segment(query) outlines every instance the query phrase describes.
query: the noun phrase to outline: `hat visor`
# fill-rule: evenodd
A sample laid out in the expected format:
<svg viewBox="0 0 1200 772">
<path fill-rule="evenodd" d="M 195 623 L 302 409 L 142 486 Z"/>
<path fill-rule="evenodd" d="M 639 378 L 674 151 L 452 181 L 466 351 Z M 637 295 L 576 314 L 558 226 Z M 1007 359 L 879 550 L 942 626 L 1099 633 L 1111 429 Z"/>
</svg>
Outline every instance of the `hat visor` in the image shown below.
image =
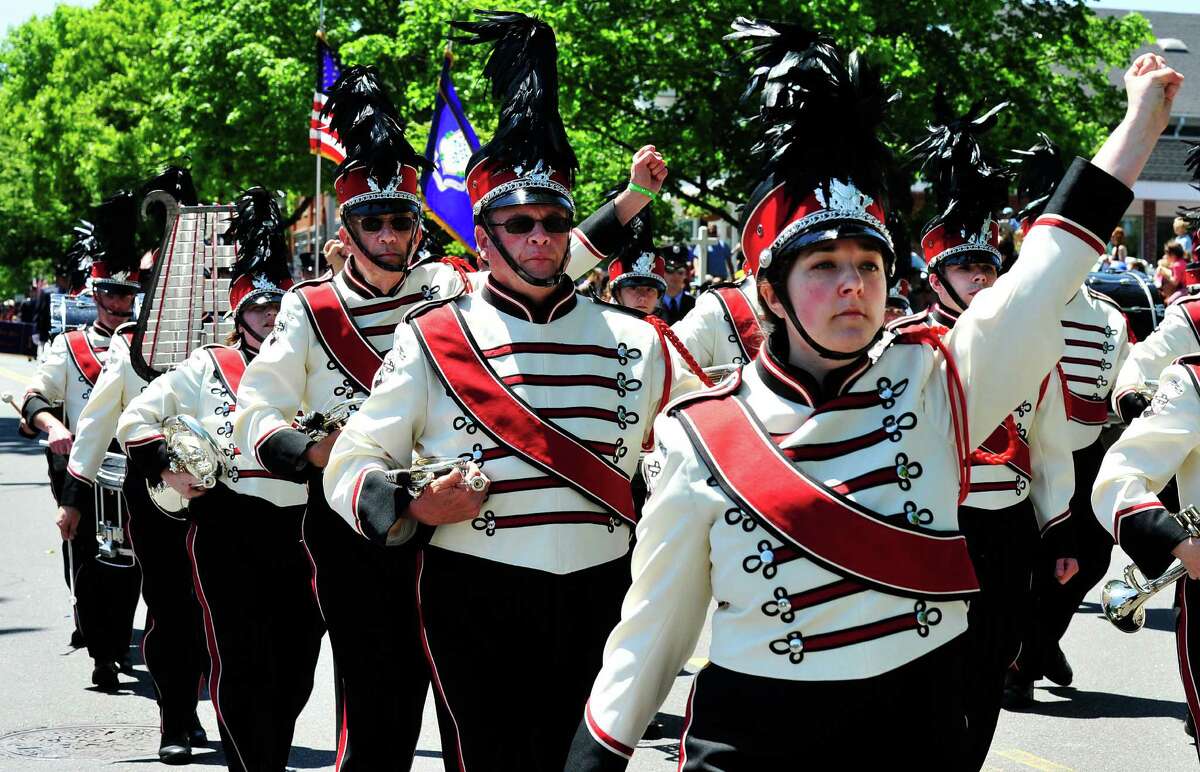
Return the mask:
<svg viewBox="0 0 1200 772">
<path fill-rule="evenodd" d="M 529 186 L 510 191 L 490 202 L 486 206 L 485 211 L 490 211 L 504 207 L 527 205 L 555 205 L 563 207 L 568 213 L 574 213 L 575 207 L 571 198 L 557 191 L 548 188 L 533 186 Z"/>
<path fill-rule="evenodd" d="M 937 266 L 992 265 L 998 272 L 1002 266 L 1002 259 L 992 251 L 980 249 L 965 250 L 943 258 L 936 258 L 931 262 Z"/>
<path fill-rule="evenodd" d="M 357 204 L 346 209 L 342 216 L 354 215 L 362 217 L 389 214 L 418 213 L 421 208 L 419 203 L 406 198 L 390 198 L 386 199 L 375 199 Z"/>
<path fill-rule="evenodd" d="M 636 287 L 640 286 L 649 287 L 659 290 L 660 293 L 665 293 L 666 288 L 666 284 L 664 280 L 656 275 L 635 275 L 631 276 L 627 274 L 615 279 L 611 284 L 612 289 L 622 289 L 628 287 Z"/>
<path fill-rule="evenodd" d="M 776 251 L 776 255 L 788 258 L 793 257 L 800 251 L 828 242 L 848 238 L 869 240 L 877 245 L 886 263 L 890 264 L 894 258 L 893 251 L 885 234 L 871 224 L 857 220 L 844 220 L 820 223 L 817 227 L 797 233 Z"/>
<path fill-rule="evenodd" d="M 141 283 L 122 280 L 99 278 L 92 278 L 92 284 L 93 290 L 101 290 L 112 293 L 123 294 L 136 294 L 142 291 Z"/>
</svg>

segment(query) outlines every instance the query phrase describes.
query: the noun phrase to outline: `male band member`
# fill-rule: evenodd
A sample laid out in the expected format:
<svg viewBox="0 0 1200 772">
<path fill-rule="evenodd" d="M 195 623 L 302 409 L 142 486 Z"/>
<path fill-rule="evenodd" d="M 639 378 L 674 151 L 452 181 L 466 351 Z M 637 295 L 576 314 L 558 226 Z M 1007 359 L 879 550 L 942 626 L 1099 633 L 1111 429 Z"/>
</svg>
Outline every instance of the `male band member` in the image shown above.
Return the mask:
<svg viewBox="0 0 1200 772">
<path fill-rule="evenodd" d="M 1147 408 L 1129 425 L 1105 455 L 1092 491 L 1092 504 L 1103 525 L 1149 580 L 1164 574 L 1177 557 L 1187 570 L 1187 577 L 1176 584 L 1174 605 L 1177 655 L 1191 726 L 1200 720 L 1200 675 L 1195 664 L 1200 656 L 1200 622 L 1197 617 L 1200 593 L 1200 539 L 1192 537 L 1183 523 L 1176 520 L 1157 495 L 1173 476 L 1177 481 L 1181 504 L 1192 505 L 1200 500 L 1200 356 L 1193 354 L 1182 357 L 1161 372 L 1156 393 Z"/>
<path fill-rule="evenodd" d="M 416 312 L 399 329 L 370 397 L 350 420 L 335 447 L 324 482 L 331 503 L 363 540 L 379 545 L 408 541 L 419 524 L 435 527 L 418 565 L 417 601 L 438 704 L 444 763 L 448 770 L 561 770 L 574 727 L 571 714 L 582 701 L 598 665 L 603 638 L 615 620 L 627 577 L 628 523 L 634 516 L 629 479 L 648 440 L 650 420 L 680 384 L 692 383 L 656 328 L 635 314 L 576 294 L 566 268 L 574 204 L 570 191 L 577 163 L 558 115 L 554 34 L 545 23 L 517 13 L 480 12 L 482 22 L 454 22 L 471 43 L 495 42 L 485 70 L 504 103 L 497 135 L 468 162 L 467 186 L 474 204 L 476 240 L 492 271 L 485 284 L 454 299 Z M 382 471 L 411 465 L 414 456 L 462 458 L 471 466 L 435 480 L 416 497 Z M 638 186 L 656 194 L 666 173 L 662 167 Z M 403 603 L 393 597 L 384 607 L 389 614 Z"/>
<path fill-rule="evenodd" d="M 1068 527 L 1073 530 L 1079 572 L 1064 584 L 1056 573 L 1040 568 L 1035 573 L 1035 605 L 1030 627 L 1032 638 L 1026 642 L 1007 686 L 1006 703 L 1012 707 L 1025 707 L 1033 702 L 1033 683 L 1043 676 L 1058 684 L 1070 685 L 1074 673 L 1059 643 L 1083 598 L 1107 573 L 1113 543 L 1090 509 L 1090 490 L 1105 450 L 1099 435 L 1109 415 L 1109 405 L 1116 379 L 1130 350 L 1134 338 L 1124 315 L 1115 301 L 1083 285 L 1064 306 L 1060 322 L 1066 343 L 1059 365 L 1064 382 L 1068 422 L 1064 433 L 1073 453 L 1075 485 L 1070 507 L 1074 514 Z M 1044 136 L 1040 145 L 1026 152 L 1030 165 L 1041 164 L 1051 171 L 1041 173 L 1046 180 L 1052 179 L 1058 153 Z M 1023 212 L 1025 223 L 1032 223 L 1050 194 L 1049 185 Z M 1022 187 L 1037 187 L 1032 182 Z"/>
<path fill-rule="evenodd" d="M 144 478 L 133 466 L 127 469 L 123 489 L 127 511 L 126 531 L 142 574 L 141 593 L 148 609 L 141 651 L 154 688 L 160 715 L 160 760 L 171 764 L 186 761 L 192 748 L 208 740 L 196 714 L 200 686 L 208 665 L 200 607 L 195 599 L 186 549 L 187 520 L 168 515 L 150 501 Z M 114 439 L 120 414 L 148 384 L 132 367 L 130 345 L 135 325 L 131 322 L 118 329 L 91 398 L 80 417 L 76 440 L 70 455 L 68 488 L 89 497 L 102 461 Z M 181 204 L 196 204 L 190 177 L 185 170 L 172 168 L 143 187 L 173 194 Z M 140 276 L 128 276 L 127 283 L 140 289 Z M 130 243 L 130 253 L 139 256 Z M 128 205 L 134 207 L 132 195 Z"/>
<path fill-rule="evenodd" d="M 880 331 L 892 245 L 884 224 L 884 148 L 874 133 L 890 97 L 867 64 L 794 27 L 741 21 L 738 34 L 760 45 L 754 92 L 763 92 L 767 176 L 751 196 L 741 230 L 745 255 L 760 254 L 759 287 L 771 332 L 757 359 L 717 388 L 677 401 L 656 421 L 650 496 L 634 553 L 633 580 L 571 751 L 570 771 L 625 769 L 638 738 L 691 653 L 714 599 L 710 663 L 695 676 L 679 754 L 681 771 L 794 768 L 798 752 L 828 752 L 845 768 L 878 769 L 894 764 L 897 750 L 921 737 L 922 766 L 958 770 L 964 732 L 962 664 L 969 598 L 978 585 L 957 521 L 971 452 L 1009 415 L 1008 396 L 1036 389 L 1062 350 L 1059 338 L 1042 334 L 1086 274 L 1106 233 L 1132 199 L 1132 186 L 1166 123 L 1180 76 L 1149 54 L 1127 72 L 1130 111 L 1091 163 L 1078 159 L 1025 242 L 1025 255 L 990 291 L 978 295 L 944 339 L 922 327 L 899 337 Z M 1023 343 L 979 350 L 976 341 L 1006 334 Z"/>
<path fill-rule="evenodd" d="M 1031 589 L 1037 553 L 1043 548 L 1057 559 L 1056 571 L 1060 582 L 1068 581 L 1076 569 L 1068 522 L 1070 497 L 1074 487 L 1071 449 L 1065 443 L 1067 417 L 1057 368 L 1038 383 L 1031 383 L 1024 393 L 1011 391 L 1004 397 L 1016 406 L 971 455 L 971 484 L 957 514 L 982 591 L 971 605 L 968 617 L 972 640 L 968 670 L 967 702 L 968 736 L 961 769 L 980 769 L 985 762 L 1000 712 L 1007 671 L 1020 653 L 1032 596 Z M 942 120 L 915 150 L 937 195 L 940 212 L 926 227 L 921 242 L 937 304 L 918 315 L 894 324 L 899 331 L 916 321 L 953 330 L 964 312 L 996 283 L 1002 264 L 999 226 L 990 215 L 1007 203 L 1008 172 L 988 158 L 981 144 L 982 135 L 991 128 L 1002 105 L 980 116 L 977 104 L 966 116 Z M 981 349 L 1009 345 L 1004 337 L 977 342 Z"/>
<path fill-rule="evenodd" d="M 118 670 L 129 667 L 128 654 L 140 576 L 133 562 L 100 556 L 95 519 L 96 502 L 91 491 L 79 496 L 69 485 L 65 462 L 74 442 L 73 429 L 80 425 L 80 417 L 104 365 L 115 329 L 131 311 L 137 286 L 131 287 L 113 221 L 120 217 L 120 198 L 115 196 L 94 209 L 92 217 L 95 227 L 86 222 L 78 226 L 70 257 L 85 266 L 90 263 L 91 282 L 97 309 L 97 320 L 86 328 L 59 335 L 49 344 L 46 354 L 26 392 L 21 412 L 25 424 L 48 434 L 51 489 L 58 504 L 57 519 L 69 587 L 73 581 L 76 625 L 93 660 L 92 683 L 106 692 L 119 688 Z M 117 506 L 116 497 L 107 492 L 101 504 L 111 510 Z"/>
<path fill-rule="evenodd" d="M 285 296 L 274 330 L 242 378 L 234 427 L 236 443 L 269 471 L 285 479 L 309 483 L 308 509 L 303 526 L 305 543 L 312 555 L 319 602 L 330 634 L 340 698 L 339 769 L 378 770 L 412 757 L 417 742 L 429 677 L 421 648 L 413 599 L 396 588 L 412 586 L 415 558 L 411 550 L 388 551 L 357 536 L 327 505 L 319 482 L 337 431 L 318 441 L 291 426 L 296 412 L 324 412 L 333 404 L 370 394 L 375 373 L 392 344 L 395 327 L 419 303 L 454 296 L 470 286 L 466 275 L 452 261 L 415 262 L 422 213 L 417 187 L 418 169 L 426 162 L 407 144 L 399 117 L 372 68 L 358 67 L 347 69 L 331 91 L 327 106 L 348 153 L 335 183 L 343 223 L 338 236 L 349 258 L 337 275 L 300 286 Z M 603 227 L 592 230 L 590 239 L 577 232 L 575 254 L 588 270 L 604 250 L 604 226 L 618 231 L 620 200 L 596 213 Z M 640 169 L 650 163 L 648 152 L 639 159 Z M 515 222 L 507 226 L 516 233 L 523 226 Z M 379 608 L 390 608 L 382 623 Z"/>
<path fill-rule="evenodd" d="M 235 240 L 239 250 L 228 302 L 236 325 L 232 345 L 198 348 L 183 364 L 152 382 L 122 413 L 117 434 L 131 461 L 154 485 L 164 481 L 185 500 L 190 526 L 187 543 L 196 593 L 204 612 L 208 651 L 212 665 L 208 682 L 230 770 L 283 770 L 287 765 L 295 722 L 311 691 L 323 627 L 311 586 L 311 569 L 299 535 L 307 495 L 302 485 L 282 480 L 261 468 L 251 454 L 241 453 L 231 438 L 237 387 L 247 365 L 273 327 L 284 291 L 291 283 L 280 213 L 271 193 L 258 186 L 239 196 L 226 236 Z M 173 469 L 163 424 L 180 415 L 193 416 L 217 443 L 224 467 L 211 490 L 185 469 Z"/>
<path fill-rule="evenodd" d="M 1179 357 L 1200 353 L 1200 295 L 1186 293 L 1167 307 L 1163 320 L 1149 336 L 1133 345 L 1127 358 L 1117 374 L 1112 394 L 1113 407 L 1127 425 L 1140 414 L 1149 403 L 1153 388 L 1147 385 L 1157 380 L 1161 371 Z M 1180 219 L 1192 232 L 1200 230 L 1200 207 L 1180 210 Z M 1193 146 L 1188 154 L 1187 167 L 1193 171 L 1195 182 L 1200 183 L 1200 144 Z M 1189 281 L 1194 272 L 1189 269 Z"/>
</svg>

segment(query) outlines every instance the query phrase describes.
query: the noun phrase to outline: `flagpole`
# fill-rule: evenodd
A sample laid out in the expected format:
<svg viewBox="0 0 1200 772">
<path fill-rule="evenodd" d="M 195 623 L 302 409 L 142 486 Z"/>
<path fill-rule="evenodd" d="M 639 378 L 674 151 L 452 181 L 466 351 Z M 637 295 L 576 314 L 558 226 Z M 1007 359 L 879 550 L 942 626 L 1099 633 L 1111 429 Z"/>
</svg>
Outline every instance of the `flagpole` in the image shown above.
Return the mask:
<svg viewBox="0 0 1200 772">
<path fill-rule="evenodd" d="M 323 257 L 321 236 L 322 214 L 321 156 L 319 144 L 316 156 L 314 207 L 312 211 L 313 221 L 313 234 L 310 241 L 313 253 L 314 277 L 321 275 L 321 262 Z M 320 0 L 317 37 L 324 40 L 324 0 Z"/>
</svg>

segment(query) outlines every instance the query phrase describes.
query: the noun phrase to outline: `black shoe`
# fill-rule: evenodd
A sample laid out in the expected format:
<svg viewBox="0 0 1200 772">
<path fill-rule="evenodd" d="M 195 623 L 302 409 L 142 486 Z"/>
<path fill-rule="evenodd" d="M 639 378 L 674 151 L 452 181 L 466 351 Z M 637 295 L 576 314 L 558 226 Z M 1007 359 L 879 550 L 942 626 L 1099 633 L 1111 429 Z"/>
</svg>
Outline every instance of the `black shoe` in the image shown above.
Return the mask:
<svg viewBox="0 0 1200 772">
<path fill-rule="evenodd" d="M 96 662 L 92 675 L 92 683 L 102 691 L 109 692 L 115 691 L 119 688 L 118 667 L 115 662 Z"/>
<path fill-rule="evenodd" d="M 158 753 L 161 762 L 170 765 L 182 765 L 189 764 L 191 760 L 191 747 L 188 740 L 187 732 L 180 732 L 162 736 Z"/>
<path fill-rule="evenodd" d="M 1048 654 L 1043 664 L 1043 673 L 1046 678 L 1060 686 L 1070 686 L 1073 680 L 1073 670 L 1060 646 L 1056 645 Z"/>
<path fill-rule="evenodd" d="M 1184 730 L 1187 735 L 1195 740 L 1196 734 L 1195 724 L 1194 723 L 1190 711 L 1185 714 L 1185 723 Z"/>
<path fill-rule="evenodd" d="M 206 732 L 200 722 L 198 716 L 194 714 L 192 719 L 192 723 L 188 731 L 189 742 L 192 747 L 202 747 L 207 746 L 208 739 Z"/>
<path fill-rule="evenodd" d="M 652 720 L 646 729 L 643 735 L 643 740 L 658 740 L 663 739 L 666 735 L 666 731 L 662 722 L 656 720 Z"/>
<path fill-rule="evenodd" d="M 134 672 L 130 654 L 126 653 L 118 662 L 119 670 L 122 673 L 129 676 L 133 676 Z"/>
<path fill-rule="evenodd" d="M 1035 705 L 1033 681 L 1026 680 L 1019 675 L 1015 675 L 1011 674 L 1006 680 L 1002 701 L 1002 708 L 1012 711 L 1027 709 Z"/>
<path fill-rule="evenodd" d="M 69 643 L 69 646 L 74 649 L 84 648 L 86 645 L 82 632 L 77 629 L 72 632 Z"/>
</svg>

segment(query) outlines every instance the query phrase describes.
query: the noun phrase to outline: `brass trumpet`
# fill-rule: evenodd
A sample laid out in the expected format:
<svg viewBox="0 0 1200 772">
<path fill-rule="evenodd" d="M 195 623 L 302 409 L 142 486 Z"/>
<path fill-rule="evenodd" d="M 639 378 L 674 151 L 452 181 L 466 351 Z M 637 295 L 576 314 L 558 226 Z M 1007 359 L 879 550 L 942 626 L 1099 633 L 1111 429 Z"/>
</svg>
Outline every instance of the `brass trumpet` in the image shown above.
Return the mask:
<svg viewBox="0 0 1200 772">
<path fill-rule="evenodd" d="M 457 469 L 464 477 L 466 484 L 475 492 L 483 491 L 490 481 L 482 472 L 468 476 L 468 460 L 460 457 L 449 458 L 435 457 L 433 458 L 418 458 L 410 468 L 389 470 L 385 475 L 391 483 L 399 483 L 402 475 L 408 475 L 407 491 L 415 498 L 435 479 Z"/>
<path fill-rule="evenodd" d="M 1158 592 L 1188 575 L 1187 570 L 1182 563 L 1178 562 L 1157 578 L 1147 582 L 1133 563 L 1125 567 L 1123 580 L 1115 579 L 1106 583 L 1102 591 L 1102 608 L 1107 619 L 1122 632 L 1135 633 L 1145 625 L 1145 604 Z M 1172 516 L 1189 532 L 1193 538 L 1200 538 L 1200 510 L 1190 505 Z"/>
<path fill-rule="evenodd" d="M 334 402 L 321 410 L 308 415 L 301 419 L 298 424 L 298 428 L 314 440 L 319 441 L 344 426 L 352 414 L 357 411 L 365 401 L 365 397 L 357 397 Z"/>
</svg>

